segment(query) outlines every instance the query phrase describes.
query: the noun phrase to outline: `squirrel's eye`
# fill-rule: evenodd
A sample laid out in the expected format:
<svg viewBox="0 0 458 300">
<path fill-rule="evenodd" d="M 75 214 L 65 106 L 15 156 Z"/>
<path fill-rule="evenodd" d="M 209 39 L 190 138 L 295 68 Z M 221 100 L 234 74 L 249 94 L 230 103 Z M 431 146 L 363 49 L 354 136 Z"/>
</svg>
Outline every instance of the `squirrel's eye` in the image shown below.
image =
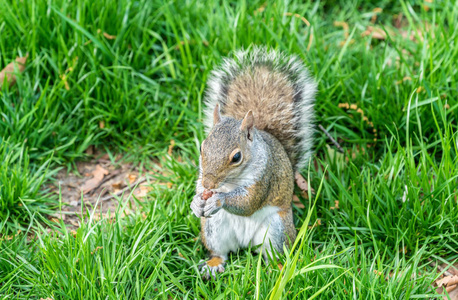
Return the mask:
<svg viewBox="0 0 458 300">
<path fill-rule="evenodd" d="M 237 152 L 237 154 L 236 152 L 232 158 L 232 161 L 230 162 L 235 163 L 241 162 L 240 161 L 242 157 L 241 152 Z"/>
</svg>

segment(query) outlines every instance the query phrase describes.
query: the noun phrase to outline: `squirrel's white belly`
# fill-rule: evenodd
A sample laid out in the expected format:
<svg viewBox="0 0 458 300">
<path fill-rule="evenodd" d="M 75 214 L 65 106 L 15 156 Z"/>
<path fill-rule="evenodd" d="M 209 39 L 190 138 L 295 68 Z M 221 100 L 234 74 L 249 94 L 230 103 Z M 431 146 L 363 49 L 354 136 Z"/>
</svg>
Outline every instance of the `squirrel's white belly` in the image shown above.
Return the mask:
<svg viewBox="0 0 458 300">
<path fill-rule="evenodd" d="M 240 216 L 229 213 L 223 209 L 221 210 L 206 221 L 206 226 L 213 228 L 217 228 L 217 230 L 212 232 L 210 239 L 207 234 L 207 242 L 212 249 L 215 249 L 218 254 L 225 254 L 232 251 L 233 252 L 240 248 L 247 247 L 251 241 L 253 246 L 262 244 L 265 240 L 267 244 L 271 233 L 281 231 L 281 221 L 278 214 L 279 208 L 274 206 L 268 206 L 259 210 L 249 217 Z"/>
</svg>

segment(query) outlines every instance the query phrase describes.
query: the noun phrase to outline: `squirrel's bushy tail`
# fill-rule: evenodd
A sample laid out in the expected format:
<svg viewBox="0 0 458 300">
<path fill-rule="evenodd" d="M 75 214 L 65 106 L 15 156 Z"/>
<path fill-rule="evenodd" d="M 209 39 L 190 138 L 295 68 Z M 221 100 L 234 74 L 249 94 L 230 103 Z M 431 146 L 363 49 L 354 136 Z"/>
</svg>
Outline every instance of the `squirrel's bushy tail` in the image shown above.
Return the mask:
<svg viewBox="0 0 458 300">
<path fill-rule="evenodd" d="M 250 50 L 242 50 L 235 53 L 234 58 L 226 58 L 221 66 L 213 71 L 209 80 L 206 96 L 205 124 L 207 132 L 211 131 L 213 110 L 216 104 L 219 103 L 221 114 L 238 119 L 242 119 L 248 111 L 252 110 L 255 120 L 255 128 L 268 132 L 277 138 L 284 147 L 291 161 L 293 168 L 297 170 L 305 165 L 312 151 L 314 127 L 314 113 L 313 108 L 315 95 L 317 88 L 307 69 L 298 57 L 288 55 L 261 47 L 256 47 Z"/>
</svg>

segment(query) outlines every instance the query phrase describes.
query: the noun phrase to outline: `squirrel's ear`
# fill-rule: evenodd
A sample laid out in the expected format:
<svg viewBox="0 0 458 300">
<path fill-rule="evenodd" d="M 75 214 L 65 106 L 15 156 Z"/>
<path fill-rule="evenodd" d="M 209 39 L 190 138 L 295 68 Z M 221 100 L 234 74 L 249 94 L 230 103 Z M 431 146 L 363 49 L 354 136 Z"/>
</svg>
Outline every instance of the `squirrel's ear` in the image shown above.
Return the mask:
<svg viewBox="0 0 458 300">
<path fill-rule="evenodd" d="M 246 131 L 247 133 L 247 138 L 252 141 L 252 132 L 254 124 L 254 117 L 252 111 L 248 111 L 243 120 L 240 128 L 242 132 L 243 131 Z"/>
<path fill-rule="evenodd" d="M 220 122 L 221 118 L 219 106 L 218 102 L 215 106 L 213 114 L 213 125 L 215 125 Z"/>
</svg>

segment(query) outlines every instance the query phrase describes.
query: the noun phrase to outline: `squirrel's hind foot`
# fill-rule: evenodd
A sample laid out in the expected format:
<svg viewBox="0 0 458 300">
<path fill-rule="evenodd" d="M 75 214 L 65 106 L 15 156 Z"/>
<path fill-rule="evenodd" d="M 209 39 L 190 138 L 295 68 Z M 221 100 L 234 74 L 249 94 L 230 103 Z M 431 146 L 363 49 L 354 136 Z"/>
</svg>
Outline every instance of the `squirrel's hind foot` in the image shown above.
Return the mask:
<svg viewBox="0 0 458 300">
<path fill-rule="evenodd" d="M 201 273 L 204 279 L 209 280 L 211 279 L 216 280 L 216 276 L 217 272 L 222 274 L 225 270 L 224 266 L 225 264 L 224 259 L 220 257 L 216 256 L 214 256 L 209 260 L 203 263 L 199 266 Z"/>
</svg>

